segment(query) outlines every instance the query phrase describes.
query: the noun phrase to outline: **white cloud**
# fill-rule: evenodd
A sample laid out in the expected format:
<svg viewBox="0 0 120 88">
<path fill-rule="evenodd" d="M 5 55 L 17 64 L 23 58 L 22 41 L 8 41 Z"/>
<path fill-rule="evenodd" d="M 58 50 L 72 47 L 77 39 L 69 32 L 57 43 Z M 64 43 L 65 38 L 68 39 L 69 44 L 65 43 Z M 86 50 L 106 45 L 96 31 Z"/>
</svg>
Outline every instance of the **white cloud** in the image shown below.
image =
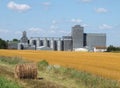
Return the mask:
<svg viewBox="0 0 120 88">
<path fill-rule="evenodd" d="M 52 24 L 57 24 L 57 22 L 58 21 L 54 20 L 53 19 Z"/>
<path fill-rule="evenodd" d="M 31 7 L 29 5 L 25 4 L 18 4 L 12 1 L 10 2 L 9 2 L 7 6 L 9 9 L 14 10 L 20 12 L 24 12 L 30 9 Z"/>
<path fill-rule="evenodd" d="M 58 29 L 56 30 L 52 29 L 47 32 L 49 36 L 61 36 L 66 35 L 70 32 L 60 29 Z"/>
<path fill-rule="evenodd" d="M 52 25 L 51 23 L 50 29 L 54 30 L 57 29 L 58 29 L 57 23 L 59 23 L 55 20 L 52 20 Z"/>
<path fill-rule="evenodd" d="M 4 29 L 0 29 L 0 33 L 3 34 L 9 33 L 9 31 Z"/>
<path fill-rule="evenodd" d="M 71 19 L 71 22 L 76 23 L 81 23 L 83 21 L 80 19 L 73 19 L 75 18 Z"/>
<path fill-rule="evenodd" d="M 103 24 L 99 26 L 99 29 L 112 29 L 113 27 L 109 25 L 105 24 Z"/>
<path fill-rule="evenodd" d="M 46 6 L 50 6 L 52 4 L 49 2 L 43 2 L 42 5 Z"/>
<path fill-rule="evenodd" d="M 51 24 L 50 29 L 57 29 L 59 27 L 56 25 L 52 25 Z"/>
<path fill-rule="evenodd" d="M 54 30 L 50 30 L 49 33 L 51 33 L 55 34 L 57 32 Z"/>
<path fill-rule="evenodd" d="M 34 32 L 42 31 L 44 29 L 39 28 L 35 28 L 33 27 L 27 30 Z"/>
<path fill-rule="evenodd" d="M 18 35 L 22 35 L 22 32 L 21 31 L 17 31 L 13 34 Z"/>
<path fill-rule="evenodd" d="M 103 8 L 97 8 L 94 10 L 98 13 L 107 13 L 109 11 L 107 9 Z"/>
<path fill-rule="evenodd" d="M 49 2 L 43 2 L 42 5 L 46 8 L 44 9 L 48 9 L 51 5 L 51 3 Z"/>
<path fill-rule="evenodd" d="M 25 31 L 27 31 L 27 35 L 30 37 L 46 37 L 47 35 L 48 34 L 46 29 L 37 27 L 32 27 L 30 28 L 29 28 Z"/>
<path fill-rule="evenodd" d="M 60 30 L 59 32 L 64 34 L 68 34 L 68 31 Z"/>
<path fill-rule="evenodd" d="M 93 1 L 91 0 L 80 0 L 83 2 L 87 3 Z"/>
<path fill-rule="evenodd" d="M 31 37 L 48 37 L 46 36 L 50 37 L 61 36 L 68 34 L 68 31 L 65 31 L 61 29 L 56 28 L 58 29 L 50 29 L 52 28 L 46 29 L 39 28 L 35 27 L 37 28 L 33 27 L 31 29 L 30 27 L 27 31 L 28 33 L 27 34 Z"/>
<path fill-rule="evenodd" d="M 37 28 L 34 27 L 30 28 L 29 27 L 28 32 L 30 32 L 32 34 L 38 33 L 36 34 L 40 33 L 43 33 L 44 31 L 45 30 L 41 28 Z"/>
<path fill-rule="evenodd" d="M 82 24 L 83 27 L 89 27 L 89 25 L 87 24 Z"/>
</svg>

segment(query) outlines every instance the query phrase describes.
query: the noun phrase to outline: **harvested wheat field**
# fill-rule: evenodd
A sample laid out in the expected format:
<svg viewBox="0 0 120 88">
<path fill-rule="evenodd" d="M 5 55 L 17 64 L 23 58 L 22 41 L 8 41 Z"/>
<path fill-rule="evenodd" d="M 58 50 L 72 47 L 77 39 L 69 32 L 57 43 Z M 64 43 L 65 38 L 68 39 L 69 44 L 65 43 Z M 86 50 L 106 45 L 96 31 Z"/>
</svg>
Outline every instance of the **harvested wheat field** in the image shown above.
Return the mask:
<svg viewBox="0 0 120 88">
<path fill-rule="evenodd" d="M 20 57 L 25 59 L 30 60 L 37 62 L 44 59 L 48 61 L 50 64 L 61 65 L 67 67 L 74 68 L 91 73 L 97 75 L 107 78 L 118 80 L 120 80 L 120 53 L 100 53 L 84 52 L 63 52 L 55 51 L 57 52 L 53 51 L 42 51 L 26 50 L 0 50 L 0 56 L 9 56 L 16 57 L 14 56 Z"/>
</svg>

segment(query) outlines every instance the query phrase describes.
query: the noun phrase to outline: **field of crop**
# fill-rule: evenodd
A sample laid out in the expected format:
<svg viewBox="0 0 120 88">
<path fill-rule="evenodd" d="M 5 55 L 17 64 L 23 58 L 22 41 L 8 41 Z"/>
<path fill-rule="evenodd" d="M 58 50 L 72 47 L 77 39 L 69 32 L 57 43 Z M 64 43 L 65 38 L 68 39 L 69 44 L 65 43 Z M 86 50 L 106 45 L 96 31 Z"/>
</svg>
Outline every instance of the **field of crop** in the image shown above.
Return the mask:
<svg viewBox="0 0 120 88">
<path fill-rule="evenodd" d="M 118 80 L 120 80 L 120 53 L 93 53 L 83 52 L 85 53 L 81 52 L 63 52 L 47 51 L 42 51 L 26 50 L 0 50 L 0 56 L 5 56 L 20 57 L 25 59 L 30 60 L 37 62 L 44 59 L 48 61 L 51 64 L 60 65 L 68 67 L 74 68 L 91 73 L 97 75 L 107 78 Z"/>
</svg>

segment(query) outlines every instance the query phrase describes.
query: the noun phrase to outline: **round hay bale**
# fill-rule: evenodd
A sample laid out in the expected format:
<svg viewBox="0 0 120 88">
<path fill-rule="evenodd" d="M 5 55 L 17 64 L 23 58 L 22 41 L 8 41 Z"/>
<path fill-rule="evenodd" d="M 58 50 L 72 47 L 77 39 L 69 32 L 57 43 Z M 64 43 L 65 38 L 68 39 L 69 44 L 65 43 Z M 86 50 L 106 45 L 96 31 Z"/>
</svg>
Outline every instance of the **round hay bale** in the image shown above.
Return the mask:
<svg viewBox="0 0 120 88">
<path fill-rule="evenodd" d="M 37 73 L 38 75 L 37 70 L 37 65 L 34 63 L 28 63 L 24 64 L 20 64 L 16 65 L 15 70 L 15 74 L 14 72 L 15 78 L 21 78 L 19 79 L 23 78 L 36 79 L 37 77 Z"/>
</svg>

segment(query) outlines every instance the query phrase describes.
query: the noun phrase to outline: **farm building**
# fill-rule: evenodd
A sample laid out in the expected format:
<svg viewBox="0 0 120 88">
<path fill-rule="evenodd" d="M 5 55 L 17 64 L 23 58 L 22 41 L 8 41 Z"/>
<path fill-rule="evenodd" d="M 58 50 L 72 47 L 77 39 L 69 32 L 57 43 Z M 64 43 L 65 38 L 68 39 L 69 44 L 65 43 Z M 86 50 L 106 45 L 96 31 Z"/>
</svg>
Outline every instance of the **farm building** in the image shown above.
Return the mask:
<svg viewBox="0 0 120 88">
<path fill-rule="evenodd" d="M 79 25 L 74 25 L 76 26 L 72 27 L 71 35 L 70 36 L 54 37 L 32 37 L 29 39 L 28 40 L 27 35 L 25 31 L 24 30 L 23 35 L 21 39 L 19 44 L 18 45 L 18 49 L 31 49 L 44 50 L 48 50 L 63 51 L 77 51 L 83 49 L 81 50 L 85 49 L 83 50 L 87 49 L 89 51 L 94 51 L 94 47 L 98 47 L 96 46 L 102 47 L 106 47 L 106 34 L 104 33 L 84 33 L 84 27 L 83 27 Z"/>
</svg>

